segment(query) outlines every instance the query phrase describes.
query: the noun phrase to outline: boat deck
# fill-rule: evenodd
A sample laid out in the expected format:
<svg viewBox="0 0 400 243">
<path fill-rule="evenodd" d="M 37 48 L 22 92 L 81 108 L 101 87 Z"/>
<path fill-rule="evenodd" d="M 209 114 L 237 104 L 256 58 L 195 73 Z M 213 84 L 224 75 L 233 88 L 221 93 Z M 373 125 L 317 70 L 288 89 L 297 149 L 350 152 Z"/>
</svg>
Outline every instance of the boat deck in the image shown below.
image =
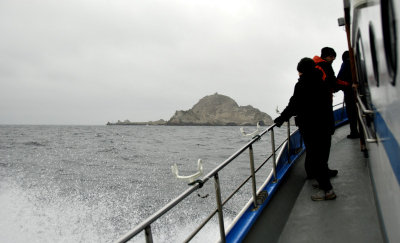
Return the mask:
<svg viewBox="0 0 400 243">
<path fill-rule="evenodd" d="M 337 129 L 333 137 L 329 164 L 330 168 L 339 170 L 339 175 L 331 180 L 334 190 L 337 195 L 336 200 L 314 202 L 309 197 L 318 190 L 311 187 L 315 180 L 306 180 L 304 169 L 304 155 L 291 170 L 275 196 L 271 200 L 269 205 L 260 216 L 244 240 L 244 242 L 278 242 L 282 243 L 291 242 L 374 242 L 384 242 L 376 207 L 367 161 L 360 150 L 359 139 L 346 139 L 350 128 L 346 125 Z"/>
</svg>

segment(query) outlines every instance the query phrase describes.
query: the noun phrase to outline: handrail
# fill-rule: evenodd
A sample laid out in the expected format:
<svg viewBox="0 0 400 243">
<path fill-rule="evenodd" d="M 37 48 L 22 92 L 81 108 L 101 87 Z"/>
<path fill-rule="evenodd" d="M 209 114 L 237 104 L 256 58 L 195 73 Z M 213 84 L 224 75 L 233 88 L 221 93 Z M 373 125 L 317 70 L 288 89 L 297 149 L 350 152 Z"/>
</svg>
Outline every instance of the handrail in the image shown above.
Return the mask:
<svg viewBox="0 0 400 243">
<path fill-rule="evenodd" d="M 226 166 L 249 148 L 250 154 L 250 160 L 251 174 L 240 187 L 241 187 L 250 179 L 252 179 L 253 202 L 257 207 L 256 202 L 255 173 L 273 156 L 273 169 L 274 178 L 276 181 L 276 160 L 275 151 L 280 148 L 285 141 L 289 141 L 290 137 L 290 131 L 287 133 L 289 137 L 276 149 L 275 147 L 274 130 L 276 123 L 270 126 L 259 134 L 255 136 L 247 143 L 233 154 L 227 159 L 201 179 L 197 181 L 177 197 L 155 213 L 134 228 L 115 242 L 122 243 L 128 241 L 144 230 L 146 234 L 146 242 L 153 242 L 151 232 L 151 224 L 157 220 L 175 206 L 185 199 L 195 191 L 203 186 L 209 179 L 214 178 L 216 191 L 217 208 L 201 226 L 199 230 L 188 238 L 190 240 L 209 220 L 213 216 L 217 213 L 219 214 L 221 241 L 225 243 L 225 233 L 222 210 L 222 206 L 240 189 L 235 190 L 224 202 L 222 202 L 219 184 L 219 177 L 218 173 Z M 252 145 L 268 132 L 271 132 L 272 155 L 267 158 L 257 170 L 254 170 L 254 164 L 252 150 Z M 288 129 L 290 129 L 290 124 L 288 124 Z"/>
<path fill-rule="evenodd" d="M 367 109 L 363 103 L 357 91 L 356 99 L 357 98 L 358 103 L 360 106 L 361 110 L 363 114 L 374 114 L 374 111 L 372 110 Z"/>
<path fill-rule="evenodd" d="M 377 141 L 376 137 L 373 134 L 366 124 L 365 118 L 363 117 L 368 116 L 375 114 L 374 113 L 374 111 L 366 108 L 362 100 L 361 99 L 360 95 L 356 90 L 356 95 L 358 111 L 358 115 L 360 123 L 361 126 L 364 134 L 365 140 L 366 142 L 371 143 L 376 143 Z"/>
<path fill-rule="evenodd" d="M 208 222 L 217 212 L 219 210 L 215 209 L 203 222 L 204 223 L 200 224 L 190 236 L 188 236 L 184 242 L 189 242 Z M 250 175 L 226 198 L 222 204 L 223 205 L 224 205 L 241 189 L 252 177 L 252 175 Z M 268 161 L 273 156 L 272 154 L 268 156 L 264 161 L 255 171 L 256 174 Z M 277 150 L 279 150 L 287 141 L 288 140 L 284 140 L 276 149 Z"/>
<path fill-rule="evenodd" d="M 257 135 L 251 139 L 248 143 L 227 159 L 213 170 L 202 179 L 203 183 L 204 183 L 207 181 L 217 173 L 220 171 L 228 164 L 241 154 L 253 144 L 256 142 L 264 135 L 275 127 L 276 127 L 276 124 L 275 123 L 269 127 L 258 135 Z"/>
<path fill-rule="evenodd" d="M 139 233 L 144 230 L 152 223 L 155 221 L 167 212 L 172 208 L 179 203 L 193 192 L 199 188 L 200 188 L 200 184 L 198 183 L 193 185 L 185 191 L 172 201 L 159 210 L 129 232 L 118 240 L 115 242 L 127 242 Z"/>
</svg>

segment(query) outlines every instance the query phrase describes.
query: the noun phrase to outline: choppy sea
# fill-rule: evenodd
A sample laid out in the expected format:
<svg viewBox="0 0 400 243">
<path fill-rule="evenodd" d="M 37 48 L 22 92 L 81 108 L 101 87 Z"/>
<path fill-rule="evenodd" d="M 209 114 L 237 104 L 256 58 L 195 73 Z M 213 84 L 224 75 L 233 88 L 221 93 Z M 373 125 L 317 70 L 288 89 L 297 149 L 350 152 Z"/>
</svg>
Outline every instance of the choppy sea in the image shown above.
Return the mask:
<svg viewBox="0 0 400 243">
<path fill-rule="evenodd" d="M 205 175 L 250 141 L 248 137 L 242 136 L 238 127 L 186 126 L 55 126 L 1 125 L 0 130 L 0 242 L 113 242 L 188 188 L 187 182 L 176 179 L 171 171 L 171 166 L 176 163 L 181 174 L 191 174 L 196 171 L 198 159 L 202 159 Z M 214 180 L 209 180 L 205 186 L 151 226 L 155 242 L 182 242 L 215 207 Z M 224 199 L 250 174 L 248 151 L 225 168 L 220 174 L 222 194 Z M 224 208 L 225 229 L 244 205 L 251 197 L 249 186 L 245 186 Z M 218 222 L 215 217 L 209 225 L 194 238 L 193 242 L 205 242 L 216 241 L 219 237 Z M 254 147 L 256 167 L 271 153 L 269 136 L 256 143 Z M 271 165 L 259 171 L 256 184 L 260 186 L 269 173 Z M 275 132 L 276 144 L 284 139 L 287 130 L 281 129 Z M 131 242 L 143 242 L 144 236 L 141 234 Z M 255 131 L 255 127 L 244 127 L 247 132 Z"/>
</svg>

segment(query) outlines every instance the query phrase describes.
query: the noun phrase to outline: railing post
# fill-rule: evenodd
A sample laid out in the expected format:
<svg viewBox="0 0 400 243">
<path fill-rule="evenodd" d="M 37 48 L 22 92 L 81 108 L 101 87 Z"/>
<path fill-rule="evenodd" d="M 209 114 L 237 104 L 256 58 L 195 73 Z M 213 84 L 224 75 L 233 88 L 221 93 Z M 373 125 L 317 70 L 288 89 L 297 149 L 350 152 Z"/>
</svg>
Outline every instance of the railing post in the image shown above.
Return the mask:
<svg viewBox="0 0 400 243">
<path fill-rule="evenodd" d="M 253 203 L 255 208 L 257 208 L 257 202 L 256 185 L 255 171 L 254 162 L 254 158 L 252 145 L 249 146 L 249 147 L 250 165 L 252 181 L 252 187 Z"/>
<path fill-rule="evenodd" d="M 145 233 L 146 243 L 153 243 L 151 228 L 151 227 L 149 224 L 145 229 Z"/>
<path fill-rule="evenodd" d="M 225 234 L 224 223 L 222 207 L 222 203 L 220 186 L 218 173 L 217 172 L 214 176 L 216 196 L 217 205 L 219 224 L 220 230 L 221 242 L 224 243 L 226 242 Z"/>
<path fill-rule="evenodd" d="M 271 129 L 271 141 L 273 160 L 273 168 L 274 182 L 277 182 L 276 165 L 276 159 L 275 146 L 274 133 L 274 129 Z"/>
<path fill-rule="evenodd" d="M 287 163 L 291 164 L 289 163 L 291 163 L 290 158 L 291 153 L 290 152 L 290 119 L 287 123 L 287 146 L 288 156 Z"/>
</svg>

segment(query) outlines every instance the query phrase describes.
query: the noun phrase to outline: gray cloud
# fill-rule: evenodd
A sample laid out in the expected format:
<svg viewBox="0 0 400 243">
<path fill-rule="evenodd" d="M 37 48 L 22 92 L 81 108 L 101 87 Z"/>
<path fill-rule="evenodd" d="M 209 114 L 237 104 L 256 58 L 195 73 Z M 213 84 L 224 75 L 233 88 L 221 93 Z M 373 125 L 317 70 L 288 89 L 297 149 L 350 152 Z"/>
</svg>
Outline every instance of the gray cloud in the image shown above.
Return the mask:
<svg viewBox="0 0 400 243">
<path fill-rule="evenodd" d="M 0 124 L 104 124 L 108 121 L 127 119 L 138 121 L 169 119 L 176 110 L 189 109 L 202 97 L 216 92 L 230 96 L 241 105 L 252 105 L 274 116 L 275 106 L 283 108 L 287 103 L 297 78 L 296 65 L 300 57 L 317 55 L 322 46 L 332 46 L 340 54 L 346 47 L 345 32 L 337 26 L 336 19 L 342 15 L 342 2 L 313 0 L 301 1 L 213 1 L 209 0 L 195 1 L 180 0 L 166 1 L 131 1 L 125 0 L 105 1 L 83 0 L 61 1 L 3 0 L 0 4 L 0 54 Z M 339 63 L 335 63 L 336 71 Z"/>
</svg>

